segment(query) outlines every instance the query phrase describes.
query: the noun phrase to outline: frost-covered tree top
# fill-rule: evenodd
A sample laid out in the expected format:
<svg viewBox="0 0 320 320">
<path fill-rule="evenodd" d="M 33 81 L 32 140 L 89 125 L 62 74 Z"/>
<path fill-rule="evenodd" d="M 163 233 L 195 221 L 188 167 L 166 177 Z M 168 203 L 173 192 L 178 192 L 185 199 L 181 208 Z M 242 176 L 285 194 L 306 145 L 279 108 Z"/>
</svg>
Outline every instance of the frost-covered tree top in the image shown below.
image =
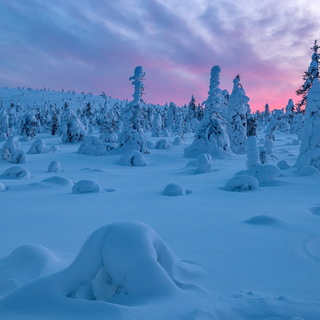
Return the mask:
<svg viewBox="0 0 320 320">
<path fill-rule="evenodd" d="M 137 66 L 134 71 L 134 76 L 133 76 L 129 78 L 130 82 L 132 79 L 132 85 L 134 85 L 134 94 L 132 95 L 134 99 L 133 98 L 132 104 L 137 104 L 139 103 L 144 90 L 144 87 L 142 82 L 143 78 L 145 75 L 145 73 L 142 66 Z"/>
<path fill-rule="evenodd" d="M 223 100 L 222 97 L 222 91 L 219 87 L 220 83 L 220 74 L 221 70 L 220 66 L 213 66 L 211 70 L 211 75 L 208 96 L 207 100 L 202 103 L 206 106 L 207 113 L 206 111 L 206 113 L 211 115 L 214 112 L 221 112 L 221 105 Z"/>
<path fill-rule="evenodd" d="M 289 98 L 288 103 L 286 107 L 286 115 L 291 115 L 293 112 L 295 107 L 292 99 L 290 99 Z"/>
<path fill-rule="evenodd" d="M 298 106 L 300 110 L 300 107 L 306 104 L 307 100 L 308 91 L 309 91 L 313 83 L 314 79 L 319 79 L 320 73 L 319 74 L 320 61 L 320 57 L 318 51 L 320 47 L 317 43 L 316 39 L 312 48 L 313 52 L 312 57 L 310 65 L 308 69 L 304 74 L 303 78 L 304 82 L 300 88 L 296 91 L 296 94 L 302 96 L 302 100 L 300 101 L 298 105 Z"/>
</svg>

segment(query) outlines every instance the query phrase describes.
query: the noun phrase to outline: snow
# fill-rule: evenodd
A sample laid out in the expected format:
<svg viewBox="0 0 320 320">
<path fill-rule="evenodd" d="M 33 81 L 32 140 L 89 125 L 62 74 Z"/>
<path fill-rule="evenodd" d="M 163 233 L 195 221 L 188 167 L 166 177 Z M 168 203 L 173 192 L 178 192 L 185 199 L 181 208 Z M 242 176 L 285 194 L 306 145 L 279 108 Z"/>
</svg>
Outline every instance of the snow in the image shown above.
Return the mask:
<svg viewBox="0 0 320 320">
<path fill-rule="evenodd" d="M 150 165 L 139 167 L 119 164 L 119 154 L 109 153 L 99 156 L 88 156 L 78 152 L 79 144 L 63 144 L 60 137 L 39 133 L 36 138 L 43 139 L 48 147 L 57 146 L 59 151 L 55 153 L 28 154 L 27 161 L 22 167 L 13 167 L 10 161 L 2 159 L 0 163 L 1 216 L 0 233 L 0 317 L 5 320 L 82 319 L 142 320 L 146 319 L 213 320 L 255 320 L 259 319 L 318 320 L 320 312 L 320 277 L 319 273 L 320 253 L 320 202 L 319 197 L 320 177 L 316 175 L 301 176 L 294 165 L 299 154 L 299 146 L 291 143 L 296 135 L 276 131 L 274 144 L 277 163 L 284 160 L 290 167 L 282 171 L 272 162 L 268 163 L 280 174 L 271 181 L 261 184 L 258 189 L 247 192 L 228 192 L 223 189 L 228 182 L 239 172 L 247 169 L 245 154 L 224 159 L 213 158 L 213 171 L 195 175 L 196 159 L 193 168 L 187 167 L 189 160 L 183 157 L 185 147 L 191 144 L 193 137 L 191 133 L 185 135 L 183 144 L 172 144 L 171 148 L 162 150 L 156 149 L 143 156 Z M 99 185 L 102 192 L 72 195 L 73 182 L 84 181 Z M 183 196 L 165 196 L 161 194 L 166 186 L 172 182 L 186 191 Z M 62 163 L 63 171 L 47 172 L 51 161 Z M 20 142 L 20 150 L 28 151 L 35 139 Z M 151 136 L 151 132 L 145 135 L 153 144 L 160 138 Z M 263 131 L 258 131 L 258 138 L 264 137 Z M 193 191 L 187 196 L 187 188 Z M 24 177 L 29 179 L 9 179 Z"/>
</svg>

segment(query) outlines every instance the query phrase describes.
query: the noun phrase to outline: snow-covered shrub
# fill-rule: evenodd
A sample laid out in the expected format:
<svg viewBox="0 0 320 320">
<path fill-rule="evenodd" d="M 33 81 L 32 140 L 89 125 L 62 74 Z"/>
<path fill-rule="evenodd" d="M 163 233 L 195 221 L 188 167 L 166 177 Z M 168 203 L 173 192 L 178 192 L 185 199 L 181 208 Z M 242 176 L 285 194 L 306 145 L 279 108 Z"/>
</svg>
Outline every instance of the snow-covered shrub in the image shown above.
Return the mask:
<svg viewBox="0 0 320 320">
<path fill-rule="evenodd" d="M 31 176 L 30 172 L 26 169 L 21 167 L 15 166 L 13 167 L 11 167 L 6 170 L 0 175 L 0 179 L 27 179 L 31 178 Z"/>
<path fill-rule="evenodd" d="M 144 166 L 148 165 L 148 164 L 144 156 L 141 152 L 134 150 L 130 150 L 121 156 L 118 163 L 121 165 L 130 166 Z"/>
<path fill-rule="evenodd" d="M 157 141 L 155 145 L 155 148 L 158 149 L 163 149 L 163 150 L 167 149 L 171 147 L 171 143 L 165 139 L 161 139 Z"/>
<path fill-rule="evenodd" d="M 173 145 L 183 145 L 184 144 L 184 140 L 180 137 L 179 136 L 175 137 L 175 138 L 173 142 Z"/>
<path fill-rule="evenodd" d="M 21 149 L 16 149 L 12 152 L 11 157 L 11 162 L 16 164 L 25 163 L 27 162 L 26 155 L 26 153 Z"/>
<path fill-rule="evenodd" d="M 169 183 L 164 189 L 162 193 L 162 195 L 171 196 L 179 196 L 191 193 L 191 190 L 187 190 L 182 187 L 181 185 L 173 183 Z"/>
<path fill-rule="evenodd" d="M 49 150 L 49 152 L 54 153 L 60 150 L 60 148 L 56 145 L 52 145 Z"/>
<path fill-rule="evenodd" d="M 0 192 L 7 190 L 7 188 L 4 184 L 0 183 Z"/>
<path fill-rule="evenodd" d="M 290 165 L 286 162 L 288 161 L 282 160 L 278 162 L 277 165 L 278 166 L 280 170 L 285 170 L 290 168 Z"/>
<path fill-rule="evenodd" d="M 246 170 L 238 172 L 236 175 L 247 175 L 255 177 L 259 182 L 260 183 L 264 183 L 269 182 L 273 180 L 280 175 L 281 171 L 278 167 L 270 164 L 260 164 L 250 167 Z"/>
<path fill-rule="evenodd" d="M 34 141 L 30 148 L 27 152 L 27 154 L 39 154 L 48 152 L 48 149 L 43 139 L 36 139 L 38 140 Z"/>
<path fill-rule="evenodd" d="M 97 182 L 89 180 L 81 180 L 79 181 L 73 185 L 72 189 L 72 193 L 74 194 L 91 193 L 98 193 L 102 191 L 101 187 L 100 186 Z"/>
<path fill-rule="evenodd" d="M 56 160 L 52 161 L 51 161 L 48 167 L 48 172 L 61 172 L 61 163 L 58 161 L 54 161 Z"/>
<path fill-rule="evenodd" d="M 259 183 L 257 179 L 254 177 L 250 175 L 237 175 L 230 179 L 227 183 L 224 189 L 228 191 L 237 191 L 239 192 L 244 191 L 248 191 L 256 189 L 259 187 Z"/>
<path fill-rule="evenodd" d="M 155 143 L 154 143 L 151 141 L 147 141 L 147 145 L 148 149 L 154 149 L 155 147 Z"/>
<path fill-rule="evenodd" d="M 213 161 L 213 160 L 210 154 L 202 154 L 197 157 L 196 170 L 197 173 L 203 173 L 210 172 L 212 171 Z"/>
<path fill-rule="evenodd" d="M 300 169 L 298 173 L 301 176 L 310 176 L 315 175 L 319 176 L 320 174 L 320 172 L 316 167 L 312 166 L 308 165 L 310 166 L 305 166 Z"/>
<path fill-rule="evenodd" d="M 78 149 L 78 152 L 82 154 L 90 155 L 95 156 L 105 155 L 107 151 L 105 144 L 99 138 L 92 136 L 86 136 L 81 143 Z"/>
<path fill-rule="evenodd" d="M 3 145 L 1 153 L 1 159 L 4 160 L 11 160 L 11 156 L 14 151 L 15 150 L 20 148 L 20 144 L 19 140 L 17 136 L 10 136 Z"/>
</svg>

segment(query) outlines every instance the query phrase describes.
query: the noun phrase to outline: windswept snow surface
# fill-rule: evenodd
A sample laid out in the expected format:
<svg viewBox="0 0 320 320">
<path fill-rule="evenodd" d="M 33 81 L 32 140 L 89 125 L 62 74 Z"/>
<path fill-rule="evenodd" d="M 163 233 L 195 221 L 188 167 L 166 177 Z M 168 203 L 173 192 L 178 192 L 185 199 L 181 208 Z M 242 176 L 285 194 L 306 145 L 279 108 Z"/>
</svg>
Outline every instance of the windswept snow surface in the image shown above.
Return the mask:
<svg viewBox="0 0 320 320">
<path fill-rule="evenodd" d="M 29 320 L 58 319 L 166 320 L 171 319 L 188 320 L 237 319 L 244 320 L 283 319 L 318 320 L 320 316 L 320 193 L 320 176 L 300 176 L 294 166 L 300 146 L 290 144 L 295 135 L 276 133 L 276 161 L 286 160 L 290 167 L 273 180 L 265 183 L 252 192 L 225 192 L 224 187 L 237 172 L 246 169 L 246 154 L 226 159 L 213 159 L 213 171 L 197 175 L 187 165 L 189 159 L 183 158 L 184 148 L 194 140 L 191 135 L 186 137 L 185 145 L 174 145 L 168 150 L 153 149 L 150 154 L 144 155 L 150 166 L 118 166 L 119 155 L 89 156 L 78 153 L 79 144 L 62 144 L 60 138 L 40 134 L 35 138 L 44 140 L 47 146 L 57 145 L 60 150 L 54 153 L 29 154 L 23 169 L 30 171 L 29 179 L 0 179 L 6 190 L 0 193 L 1 204 L 0 213 L 0 318 L 7 320 L 25 319 Z M 94 181 L 103 188 L 116 191 L 76 195 L 72 193 L 72 183 L 83 180 Z M 184 186 L 193 191 L 188 196 L 168 197 L 162 195 L 163 188 L 170 183 Z M 48 172 L 48 165 L 52 160 L 61 162 L 63 172 Z M 0 160 L 0 174 L 11 168 L 13 164 L 5 160 Z M 20 141 L 20 148 L 26 152 L 35 140 Z M 147 137 L 155 143 L 159 138 L 150 136 Z"/>
</svg>

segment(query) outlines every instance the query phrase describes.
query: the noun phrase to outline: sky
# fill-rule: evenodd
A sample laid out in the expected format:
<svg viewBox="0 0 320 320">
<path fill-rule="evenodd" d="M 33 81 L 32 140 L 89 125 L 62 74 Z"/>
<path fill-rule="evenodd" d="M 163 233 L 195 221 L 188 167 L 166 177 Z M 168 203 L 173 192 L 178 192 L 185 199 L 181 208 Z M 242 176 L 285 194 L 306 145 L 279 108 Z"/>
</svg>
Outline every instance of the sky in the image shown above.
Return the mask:
<svg viewBox="0 0 320 320">
<path fill-rule="evenodd" d="M 145 90 L 144 100 L 149 103 L 162 104 L 173 101 L 179 105 L 187 104 L 193 94 L 198 103 L 205 101 L 209 90 L 210 70 L 215 65 L 221 66 L 220 87 L 231 91 L 234 77 L 239 74 L 244 88 L 249 98 L 252 110 L 263 109 L 266 102 L 272 108 L 284 108 L 291 97 L 297 103 L 295 92 L 303 82 L 302 77 L 311 62 L 311 48 L 316 38 L 320 41 L 320 1 L 300 0 L 160 0 L 53 0 L 0 0 L 0 87 L 16 87 L 20 86 L 58 90 L 71 90 L 99 94 L 103 91 L 114 98 L 132 100 L 133 88 L 129 80 L 136 66 L 143 66 L 146 73 L 144 82 Z"/>
</svg>

